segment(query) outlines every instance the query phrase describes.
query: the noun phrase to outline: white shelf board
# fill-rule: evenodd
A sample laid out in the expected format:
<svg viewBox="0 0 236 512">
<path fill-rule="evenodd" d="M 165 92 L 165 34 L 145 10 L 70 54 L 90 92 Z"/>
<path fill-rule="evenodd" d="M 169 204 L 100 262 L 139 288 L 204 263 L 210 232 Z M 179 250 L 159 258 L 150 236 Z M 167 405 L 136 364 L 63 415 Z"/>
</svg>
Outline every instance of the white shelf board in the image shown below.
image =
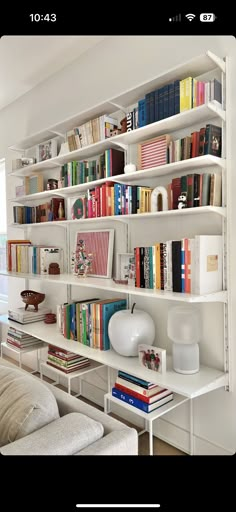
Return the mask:
<svg viewBox="0 0 236 512">
<path fill-rule="evenodd" d="M 55 373 L 61 376 L 64 376 L 70 379 L 73 378 L 79 377 L 92 371 L 98 368 L 105 366 L 105 365 L 93 360 L 90 360 L 90 366 L 85 367 L 75 371 L 68 373 L 62 371 L 50 365 L 45 362 L 40 361 L 40 367 L 42 368 L 46 368 L 54 373 Z M 53 341 L 52 344 L 54 345 Z"/>
<path fill-rule="evenodd" d="M 205 168 L 215 166 L 218 172 L 225 168 L 225 159 L 213 156 L 214 155 L 205 155 L 171 163 L 164 165 L 143 170 L 139 170 L 135 172 L 127 174 L 121 174 L 113 177 L 100 179 L 85 183 L 53 190 L 44 190 L 46 191 L 26 195 L 19 197 L 12 198 L 10 202 L 16 202 L 22 204 L 35 200 L 42 199 L 53 196 L 59 196 L 63 197 L 76 195 L 89 189 L 99 186 L 108 181 L 125 183 L 129 184 L 134 182 L 138 183 L 147 179 L 156 178 L 170 174 L 183 173 L 188 173 L 193 170 L 203 170 L 205 173 Z"/>
<path fill-rule="evenodd" d="M 19 353 L 26 353 L 38 350 L 47 346 L 48 345 L 43 342 L 36 345 L 20 349 L 10 344 L 7 344 L 7 342 L 2 342 L 1 345 L 14 352 Z M 19 330 L 21 330 L 20 328 Z"/>
<path fill-rule="evenodd" d="M 123 144 L 127 145 L 131 144 L 135 144 L 159 135 L 173 132 L 177 130 L 183 129 L 196 123 L 206 122 L 217 117 L 221 119 L 225 120 L 225 112 L 219 107 L 212 102 L 194 108 L 189 110 L 150 124 L 144 126 L 135 130 L 121 134 L 73 151 L 67 153 L 46 161 L 42 163 L 38 163 L 15 170 L 11 174 L 15 176 L 26 176 L 35 170 L 39 171 L 40 167 L 44 170 L 49 169 L 56 165 L 61 165 L 69 161 L 76 160 L 80 160 L 94 156 L 104 151 L 109 148 L 119 146 L 119 144 Z"/>
<path fill-rule="evenodd" d="M 104 396 L 104 400 L 106 398 L 110 401 L 140 416 L 145 419 L 150 419 L 148 420 L 156 419 L 160 417 L 168 412 L 172 410 L 176 407 L 184 403 L 190 399 L 186 397 L 184 397 L 178 394 L 174 394 L 174 399 L 169 402 L 163 405 L 157 409 L 149 413 L 147 413 L 133 406 L 132 406 L 126 402 L 115 397 L 110 393 L 108 393 Z"/>
<path fill-rule="evenodd" d="M 154 299 L 194 303 L 217 302 L 227 303 L 227 291 L 221 291 L 204 295 L 199 295 L 187 293 L 169 292 L 165 291 L 140 288 L 128 285 L 118 284 L 111 279 L 87 277 L 89 278 L 79 278 L 71 274 L 47 275 L 20 273 L 1 271 L 0 275 L 16 278 L 42 280 L 46 282 L 51 282 L 55 284 L 59 284 L 77 286 L 95 289 L 99 289 L 109 291 L 116 293 L 121 293 L 145 297 Z"/>
<path fill-rule="evenodd" d="M 152 218 L 162 217 L 167 216 L 183 216 L 187 215 L 212 214 L 216 214 L 226 218 L 226 208 L 224 207 L 202 206 L 200 207 L 181 209 L 170 210 L 158 212 L 152 212 L 139 214 L 117 215 L 102 217 L 91 218 L 81 219 L 71 219 L 63 221 L 51 221 L 38 223 L 22 224 L 17 224 L 15 223 L 11 224 L 11 227 L 21 228 L 46 226 L 55 226 L 60 225 L 64 226 L 68 224 L 78 223 L 82 224 L 83 223 L 87 224 L 97 222 L 103 222 L 111 220 L 125 222 L 130 220 L 139 221 L 140 219 L 144 220 L 148 220 Z"/>
<path fill-rule="evenodd" d="M 64 134 L 65 132 L 90 120 L 104 114 L 110 114 L 118 109 L 114 105 L 119 105 L 124 108 L 128 107 L 143 97 L 148 93 L 177 79 L 181 80 L 189 76 L 196 77 L 217 67 L 225 71 L 225 63 L 211 52 L 209 51 L 204 54 L 194 58 L 184 63 L 154 77 L 145 82 L 141 83 L 134 88 L 127 90 L 120 94 L 106 100 L 62 121 L 58 123 L 25 138 L 14 145 L 10 146 L 10 149 L 20 150 L 24 150 L 49 139 L 54 135 L 60 133 Z"/>
<path fill-rule="evenodd" d="M 203 366 L 202 365 L 199 372 L 193 375 L 184 375 L 174 372 L 172 368 L 171 358 L 167 358 L 167 371 L 162 374 L 145 369 L 141 366 L 137 357 L 125 357 L 118 354 L 113 350 L 103 351 L 89 347 L 75 341 L 70 340 L 66 340 L 58 330 L 56 324 L 48 325 L 43 322 L 36 322 L 31 324 L 23 325 L 8 320 L 5 314 L 0 317 L 0 322 L 20 329 L 24 332 L 40 339 L 46 342 L 81 355 L 117 370 L 122 369 L 122 371 L 132 374 L 145 380 L 150 381 L 188 398 L 196 397 L 218 388 L 228 385 L 228 375 L 219 370 Z"/>
</svg>

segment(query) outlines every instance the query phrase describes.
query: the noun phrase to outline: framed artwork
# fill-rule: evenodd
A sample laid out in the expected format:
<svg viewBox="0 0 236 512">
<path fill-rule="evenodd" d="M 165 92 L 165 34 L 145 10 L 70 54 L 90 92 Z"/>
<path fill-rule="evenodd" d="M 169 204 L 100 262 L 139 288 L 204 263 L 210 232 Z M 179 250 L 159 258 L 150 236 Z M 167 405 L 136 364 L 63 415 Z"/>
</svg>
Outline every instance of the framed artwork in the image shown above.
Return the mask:
<svg viewBox="0 0 236 512">
<path fill-rule="evenodd" d="M 150 370 L 160 373 L 164 373 L 166 370 L 166 350 L 150 345 L 140 344 L 138 347 L 139 360 L 141 365 Z"/>
<path fill-rule="evenodd" d="M 78 220 L 84 218 L 86 218 L 86 206 L 87 200 L 86 195 L 80 195 L 82 196 L 70 197 L 67 200 L 67 218 L 69 219 Z"/>
<path fill-rule="evenodd" d="M 131 258 L 133 257 L 133 253 L 118 253 L 117 256 L 117 279 L 119 280 L 126 281 L 126 279 L 128 284 L 129 275 L 129 271 L 130 259 Z"/>
<path fill-rule="evenodd" d="M 76 233 L 75 250 L 76 255 L 80 254 L 79 253 L 79 249 L 81 245 L 81 241 L 83 241 L 84 247 L 87 254 L 91 254 L 92 258 L 92 263 L 88 273 L 89 276 L 97 277 L 112 278 L 113 247 L 114 249 L 114 229 L 102 229 L 104 230 L 82 231 L 82 230 Z"/>
<path fill-rule="evenodd" d="M 36 158 L 37 162 L 39 162 L 47 160 L 53 158 L 57 156 L 57 143 L 56 139 L 53 139 L 46 141 L 37 145 L 36 148 Z"/>
</svg>

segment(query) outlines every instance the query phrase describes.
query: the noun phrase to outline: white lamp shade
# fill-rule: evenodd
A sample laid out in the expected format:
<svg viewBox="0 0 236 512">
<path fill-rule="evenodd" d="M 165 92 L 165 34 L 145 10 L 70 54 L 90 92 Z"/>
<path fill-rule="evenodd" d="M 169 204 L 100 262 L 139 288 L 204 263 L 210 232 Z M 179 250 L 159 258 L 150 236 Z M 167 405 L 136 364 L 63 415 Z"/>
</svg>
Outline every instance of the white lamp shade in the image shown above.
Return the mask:
<svg viewBox="0 0 236 512">
<path fill-rule="evenodd" d="M 138 356 L 138 344 L 145 344 L 152 345 L 155 338 L 155 325 L 152 318 L 149 314 L 142 310 L 134 309 L 132 314 L 130 310 L 122 310 L 115 313 L 111 318 L 108 325 L 108 333 L 111 345 L 116 352 L 124 356 Z"/>
<path fill-rule="evenodd" d="M 183 344 L 179 344 L 173 343 L 172 353 L 173 359 L 173 369 L 178 373 L 187 374 L 191 374 L 199 372 L 199 347 L 198 343 L 189 345 Z"/>
<path fill-rule="evenodd" d="M 191 306 L 188 307 L 184 306 L 178 306 L 169 310 L 168 317 L 167 330 L 168 336 L 174 343 L 187 344 L 194 344 L 198 342 L 200 338 L 200 317 L 198 309 Z"/>
</svg>

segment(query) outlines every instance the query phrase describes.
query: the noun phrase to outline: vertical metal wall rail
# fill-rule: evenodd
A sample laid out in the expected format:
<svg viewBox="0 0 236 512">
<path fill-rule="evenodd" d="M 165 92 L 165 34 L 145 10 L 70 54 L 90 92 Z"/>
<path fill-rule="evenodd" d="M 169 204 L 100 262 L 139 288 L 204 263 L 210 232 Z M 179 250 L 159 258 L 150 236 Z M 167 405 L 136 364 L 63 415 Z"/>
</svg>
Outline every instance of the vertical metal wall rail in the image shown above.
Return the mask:
<svg viewBox="0 0 236 512">
<path fill-rule="evenodd" d="M 227 163 L 228 150 L 227 143 L 227 117 L 228 104 L 227 83 L 228 78 L 227 75 L 227 57 L 226 60 L 226 68 L 224 73 L 223 69 L 221 73 L 222 93 L 222 105 L 225 111 L 226 119 L 221 121 L 222 135 L 222 156 L 225 160 L 225 166 L 222 170 L 222 207 L 224 207 L 226 212 L 226 216 L 222 218 L 223 255 L 223 289 L 227 291 L 230 282 L 229 275 L 229 198 L 229 182 L 230 180 L 228 175 L 229 169 Z M 229 374 L 229 380 L 230 378 L 230 366 L 229 362 L 230 358 L 229 347 L 229 321 L 228 317 L 229 313 L 229 291 L 227 294 L 227 301 L 223 306 L 223 316 L 224 314 L 223 323 L 224 349 L 224 371 Z M 227 385 L 225 389 L 229 391 L 231 385 Z"/>
<path fill-rule="evenodd" d="M 67 239 L 65 240 L 66 244 L 66 249 L 65 253 L 67 261 L 66 270 L 67 268 L 67 273 L 70 274 L 71 270 L 71 253 L 70 234 L 70 224 L 65 225 L 66 231 L 65 238 Z M 67 284 L 67 302 L 70 302 L 72 298 L 71 285 L 69 284 Z"/>
</svg>

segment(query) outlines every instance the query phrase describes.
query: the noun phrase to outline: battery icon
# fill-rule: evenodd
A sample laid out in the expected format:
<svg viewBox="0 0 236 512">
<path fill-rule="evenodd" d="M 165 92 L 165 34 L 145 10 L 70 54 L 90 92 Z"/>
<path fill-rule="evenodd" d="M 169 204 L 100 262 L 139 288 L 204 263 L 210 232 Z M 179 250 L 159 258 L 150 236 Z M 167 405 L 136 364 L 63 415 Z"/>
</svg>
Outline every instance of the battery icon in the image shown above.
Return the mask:
<svg viewBox="0 0 236 512">
<path fill-rule="evenodd" d="M 203 22 L 211 22 L 215 21 L 216 17 L 214 13 L 201 13 L 200 16 L 200 21 Z"/>
</svg>

